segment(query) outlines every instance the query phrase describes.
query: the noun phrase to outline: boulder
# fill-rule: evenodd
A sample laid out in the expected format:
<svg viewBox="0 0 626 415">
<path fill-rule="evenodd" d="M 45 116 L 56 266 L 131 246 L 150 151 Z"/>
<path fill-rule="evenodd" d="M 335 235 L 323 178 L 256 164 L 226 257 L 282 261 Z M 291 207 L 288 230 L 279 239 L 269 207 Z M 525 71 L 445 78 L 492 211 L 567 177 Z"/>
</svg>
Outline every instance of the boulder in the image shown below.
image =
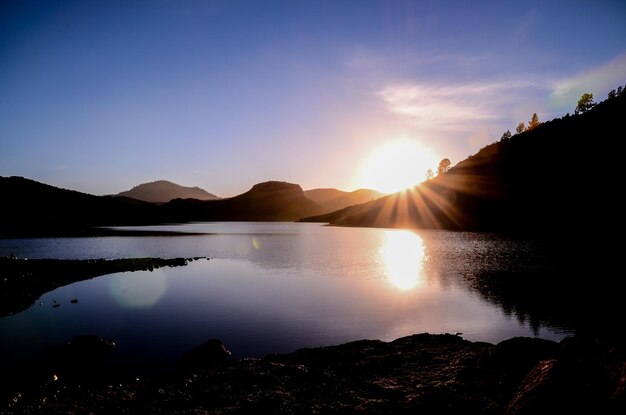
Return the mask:
<svg viewBox="0 0 626 415">
<path fill-rule="evenodd" d="M 626 361 L 622 365 L 621 370 L 618 371 L 615 381 L 615 387 L 612 394 L 611 398 L 614 402 L 615 405 L 621 408 L 626 408 Z"/>
<path fill-rule="evenodd" d="M 199 346 L 185 353 L 180 360 L 180 366 L 184 369 L 198 369 L 210 367 L 226 360 L 231 353 L 220 339 L 210 339 Z"/>
<path fill-rule="evenodd" d="M 558 343 L 544 339 L 524 337 L 515 337 L 504 341 L 497 344 L 491 358 L 492 363 L 498 367 L 510 371 L 521 378 L 526 374 L 542 360 L 553 359 L 559 357 L 560 348 Z"/>
<path fill-rule="evenodd" d="M 563 413 L 608 413 L 610 401 L 600 386 L 603 380 L 591 377 L 577 364 L 567 361 L 550 359 L 539 362 L 528 374 L 523 380 L 510 402 L 505 413 L 507 415 L 535 415 Z"/>
<path fill-rule="evenodd" d="M 115 342 L 96 336 L 76 336 L 69 343 L 58 346 L 53 346 L 46 348 L 43 352 L 44 363 L 46 367 L 54 373 L 62 378 L 75 378 L 79 379 L 94 378 L 100 377 L 106 369 L 106 361 L 115 348 Z"/>
</svg>

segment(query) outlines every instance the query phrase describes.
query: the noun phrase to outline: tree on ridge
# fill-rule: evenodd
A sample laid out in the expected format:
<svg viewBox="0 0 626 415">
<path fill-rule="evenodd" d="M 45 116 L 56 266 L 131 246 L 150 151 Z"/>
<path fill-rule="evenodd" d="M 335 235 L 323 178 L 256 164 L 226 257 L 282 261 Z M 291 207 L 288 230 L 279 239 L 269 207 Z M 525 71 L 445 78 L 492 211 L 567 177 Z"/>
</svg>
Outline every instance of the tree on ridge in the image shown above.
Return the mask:
<svg viewBox="0 0 626 415">
<path fill-rule="evenodd" d="M 450 168 L 451 167 L 451 163 L 449 159 L 447 158 L 445 158 L 441 160 L 438 166 L 437 173 L 438 176 L 443 174 L 447 172 Z"/>
<path fill-rule="evenodd" d="M 577 106 L 575 110 L 575 114 L 580 114 L 585 112 L 589 110 L 595 106 L 596 104 L 593 100 L 593 94 L 591 93 L 584 93 L 578 101 L 578 102 Z"/>
<path fill-rule="evenodd" d="M 533 115 L 528 125 L 527 130 L 531 130 L 537 127 L 540 123 L 537 113 L 533 113 Z"/>
</svg>

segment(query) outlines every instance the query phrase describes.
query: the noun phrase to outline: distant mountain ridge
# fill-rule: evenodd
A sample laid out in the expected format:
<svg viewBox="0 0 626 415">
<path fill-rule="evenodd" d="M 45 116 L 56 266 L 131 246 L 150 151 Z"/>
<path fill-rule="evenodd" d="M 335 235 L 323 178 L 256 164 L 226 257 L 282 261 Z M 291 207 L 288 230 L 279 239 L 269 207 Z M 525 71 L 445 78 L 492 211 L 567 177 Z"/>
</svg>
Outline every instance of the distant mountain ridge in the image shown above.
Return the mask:
<svg viewBox="0 0 626 415">
<path fill-rule="evenodd" d="M 599 232 L 617 226 L 623 215 L 621 200 L 621 142 L 618 138 L 626 111 L 626 92 L 599 104 L 585 113 L 545 122 L 533 129 L 489 145 L 434 179 L 406 191 L 328 213 L 325 207 L 309 199 L 298 184 L 272 181 L 255 185 L 248 191 L 232 198 L 211 200 L 178 199 L 159 205 L 127 197 L 96 196 L 59 188 L 20 177 L 0 177 L 0 236 L 57 235 L 76 234 L 95 226 L 130 225 L 194 221 L 291 221 L 295 220 L 329 222 L 336 225 L 405 228 L 425 228 L 479 231 L 528 232 L 554 235 Z M 323 189 L 308 195 L 325 198 L 326 205 L 341 191 Z"/>
<path fill-rule="evenodd" d="M 218 220 L 231 221 L 294 221 L 311 214 L 321 214 L 324 210 L 321 206 L 307 198 L 299 185 L 285 182 L 269 181 L 255 185 L 248 191 L 232 198 L 206 201 L 176 199 L 163 206 L 169 221 L 189 220 L 200 221 Z"/>
<path fill-rule="evenodd" d="M 3 203 L 0 203 L 0 237 L 43 236 L 67 236 L 90 235 L 93 227 L 124 225 L 142 225 L 177 222 L 199 221 L 295 221 L 302 217 L 321 214 L 325 211 L 321 206 L 306 198 L 300 186 L 296 184 L 271 181 L 254 185 L 249 191 L 231 198 L 201 201 L 197 199 L 175 199 L 165 204 L 156 204 L 122 196 L 97 196 L 56 187 L 21 177 L 0 177 L 0 191 Z"/>
<path fill-rule="evenodd" d="M 172 182 L 164 180 L 159 180 L 138 185 L 127 191 L 120 192 L 115 196 L 122 196 L 153 203 L 166 203 L 176 198 L 187 199 L 210 200 L 219 199 L 219 197 L 199 187 L 188 187 L 176 184 Z"/>
<path fill-rule="evenodd" d="M 321 188 L 304 191 L 305 196 L 322 206 L 326 212 L 330 212 L 345 208 L 349 206 L 365 203 L 379 198 L 385 196 L 385 194 L 371 189 L 359 189 L 352 192 L 347 192 L 332 188 Z"/>
</svg>

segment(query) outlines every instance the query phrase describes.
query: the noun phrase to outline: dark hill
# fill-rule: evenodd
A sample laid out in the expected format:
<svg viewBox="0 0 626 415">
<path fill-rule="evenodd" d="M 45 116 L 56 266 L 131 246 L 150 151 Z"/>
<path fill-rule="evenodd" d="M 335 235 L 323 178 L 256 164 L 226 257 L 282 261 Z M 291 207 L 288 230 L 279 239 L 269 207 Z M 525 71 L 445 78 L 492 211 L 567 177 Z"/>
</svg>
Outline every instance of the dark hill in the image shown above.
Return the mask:
<svg viewBox="0 0 626 415">
<path fill-rule="evenodd" d="M 116 195 L 154 203 L 166 203 L 176 198 L 186 199 L 191 198 L 201 200 L 208 200 L 219 199 L 216 195 L 210 193 L 205 190 L 198 187 L 187 187 L 163 180 L 151 182 L 138 185 L 127 191 L 122 192 Z"/>
<path fill-rule="evenodd" d="M 303 217 L 321 213 L 324 209 L 314 202 L 306 198 L 300 186 L 295 184 L 273 181 L 268 181 L 253 186 L 249 191 L 235 197 L 226 199 L 206 201 L 201 201 L 189 199 L 176 199 L 164 205 L 163 209 L 168 220 L 179 221 L 211 221 L 215 220 L 236 221 L 293 221 Z"/>
<path fill-rule="evenodd" d="M 626 114 L 626 93 L 599 104 L 586 113 L 545 122 L 535 129 L 487 146 L 454 167 L 447 173 L 408 191 L 391 195 L 369 203 L 308 220 L 328 221 L 338 225 L 386 227 L 403 227 L 534 232 L 548 232 L 598 229 L 616 224 L 621 218 L 619 161 L 621 142 L 617 137 Z"/>
<path fill-rule="evenodd" d="M 348 207 L 349 206 L 360 204 L 374 200 L 384 196 L 385 194 L 369 189 L 361 189 L 351 192 L 346 192 L 331 188 L 329 189 L 314 189 L 306 191 L 304 193 L 306 197 L 321 205 L 326 212 L 331 212 Z"/>
<path fill-rule="evenodd" d="M 148 203 L 124 197 L 96 196 L 70 190 L 59 188 L 20 177 L 0 177 L 0 192 L 2 199 L 0 206 L 0 235 L 14 235 L 55 234 L 74 234 L 87 227 L 94 226 L 153 223 L 158 220 L 157 207 Z"/>
</svg>

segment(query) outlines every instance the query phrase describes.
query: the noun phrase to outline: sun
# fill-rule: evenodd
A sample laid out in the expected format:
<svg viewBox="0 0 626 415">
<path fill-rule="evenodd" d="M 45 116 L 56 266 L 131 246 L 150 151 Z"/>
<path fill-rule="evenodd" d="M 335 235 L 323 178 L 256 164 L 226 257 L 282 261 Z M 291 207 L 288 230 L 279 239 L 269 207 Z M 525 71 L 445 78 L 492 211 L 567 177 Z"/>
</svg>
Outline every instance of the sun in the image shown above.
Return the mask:
<svg viewBox="0 0 626 415">
<path fill-rule="evenodd" d="M 409 139 L 399 139 L 386 142 L 372 151 L 368 158 L 363 161 L 360 167 L 358 181 L 360 187 L 373 189 L 387 193 L 394 193 L 416 185 L 425 180 L 427 169 L 435 170 L 437 159 L 430 149 L 425 147 L 415 140 Z"/>
</svg>

